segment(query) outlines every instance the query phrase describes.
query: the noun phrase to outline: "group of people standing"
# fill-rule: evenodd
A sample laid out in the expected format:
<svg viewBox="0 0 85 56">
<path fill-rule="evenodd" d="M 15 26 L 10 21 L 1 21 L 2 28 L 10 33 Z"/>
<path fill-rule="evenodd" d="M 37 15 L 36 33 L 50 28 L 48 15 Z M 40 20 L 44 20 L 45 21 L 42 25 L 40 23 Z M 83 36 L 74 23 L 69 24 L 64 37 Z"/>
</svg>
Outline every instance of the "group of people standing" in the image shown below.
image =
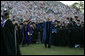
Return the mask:
<svg viewBox="0 0 85 56">
<path fill-rule="evenodd" d="M 80 19 L 78 18 L 78 16 L 75 16 L 74 18 L 69 17 L 67 18 L 67 23 L 64 22 L 63 23 L 60 23 L 59 21 L 55 21 L 54 26 L 52 28 L 57 30 L 54 30 L 55 31 L 54 33 L 51 34 L 53 35 L 52 42 L 53 45 L 55 45 L 55 46 L 69 46 L 69 47 L 76 47 L 77 45 L 78 47 L 84 47 L 84 22 L 81 22 Z M 74 19 L 76 20 L 74 21 Z M 57 32 L 55 33 L 55 32 Z"/>
<path fill-rule="evenodd" d="M 81 45 L 79 46 L 84 46 L 84 22 L 81 22 L 79 18 L 78 20 L 78 16 L 75 16 L 74 18 L 68 17 L 66 22 L 62 22 L 62 24 L 60 21 L 56 20 L 53 22 L 52 22 L 51 18 L 47 18 L 46 21 L 40 22 L 42 21 L 38 22 L 33 22 L 29 20 L 24 20 L 23 22 L 19 23 L 18 24 L 16 20 L 12 20 L 12 22 L 9 18 L 9 12 L 6 10 L 4 10 L 4 13 L 5 14 L 1 15 L 1 33 L 2 31 L 1 36 L 1 47 L 2 51 L 1 49 L 1 54 L 5 54 L 12 55 L 10 54 L 14 55 L 12 54 L 16 55 L 19 54 L 20 56 L 20 51 L 19 47 L 20 43 L 22 46 L 25 46 L 25 44 L 30 45 L 28 44 L 37 43 L 44 43 L 44 45 L 47 49 L 47 47 L 50 48 L 51 48 L 51 45 L 60 46 L 68 46 L 73 47 L 77 44 Z M 74 20 L 75 19 L 75 22 Z"/>
</svg>

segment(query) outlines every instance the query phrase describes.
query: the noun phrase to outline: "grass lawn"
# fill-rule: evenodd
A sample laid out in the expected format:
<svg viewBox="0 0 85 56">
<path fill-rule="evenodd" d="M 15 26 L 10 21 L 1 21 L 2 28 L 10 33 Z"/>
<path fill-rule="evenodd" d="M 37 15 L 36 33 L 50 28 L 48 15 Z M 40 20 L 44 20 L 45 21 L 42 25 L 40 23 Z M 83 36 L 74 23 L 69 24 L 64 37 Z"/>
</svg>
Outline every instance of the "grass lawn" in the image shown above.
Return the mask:
<svg viewBox="0 0 85 56">
<path fill-rule="evenodd" d="M 46 48 L 45 49 L 44 44 L 31 44 L 31 45 L 23 47 L 20 46 L 21 54 L 24 55 L 84 55 L 84 48 L 75 48 L 63 47 L 59 47 L 53 46 L 50 48 Z"/>
</svg>

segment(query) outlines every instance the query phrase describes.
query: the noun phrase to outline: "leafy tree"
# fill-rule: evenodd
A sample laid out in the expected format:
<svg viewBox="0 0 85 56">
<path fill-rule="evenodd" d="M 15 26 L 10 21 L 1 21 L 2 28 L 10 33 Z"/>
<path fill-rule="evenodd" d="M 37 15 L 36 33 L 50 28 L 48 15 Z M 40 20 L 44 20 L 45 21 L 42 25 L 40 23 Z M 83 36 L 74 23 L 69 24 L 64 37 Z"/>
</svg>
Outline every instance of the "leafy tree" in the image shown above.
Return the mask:
<svg viewBox="0 0 85 56">
<path fill-rule="evenodd" d="M 84 2 L 80 1 L 78 2 L 76 2 L 70 6 L 74 8 L 78 11 L 83 11 L 84 13 Z"/>
</svg>

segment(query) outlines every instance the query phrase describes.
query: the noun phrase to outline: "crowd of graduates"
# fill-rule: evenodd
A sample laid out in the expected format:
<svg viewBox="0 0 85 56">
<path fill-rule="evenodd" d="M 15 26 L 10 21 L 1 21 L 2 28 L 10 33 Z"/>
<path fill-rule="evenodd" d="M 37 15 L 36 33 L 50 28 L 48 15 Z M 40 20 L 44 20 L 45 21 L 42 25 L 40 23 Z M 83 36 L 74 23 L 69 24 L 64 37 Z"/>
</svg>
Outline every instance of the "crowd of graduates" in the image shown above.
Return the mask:
<svg viewBox="0 0 85 56">
<path fill-rule="evenodd" d="M 49 18 L 48 17 L 46 21 L 33 22 L 29 20 L 24 20 L 22 23 L 18 24 L 20 23 L 15 23 L 15 25 L 17 28 L 17 36 L 19 44 L 22 44 L 24 47 L 24 44 L 29 44 L 27 45 L 34 43 L 44 43 L 45 39 L 44 41 L 45 35 L 45 34 L 48 35 L 50 34 L 46 34 L 47 31 L 48 30 L 51 32 L 49 32 L 51 35 L 51 44 L 57 46 L 64 46 L 75 47 L 76 44 L 77 46 L 77 44 L 81 46 L 84 46 L 84 22 L 81 22 L 79 18 L 78 17 L 78 16 L 73 17 L 75 18 L 70 17 L 68 17 L 66 18 L 67 22 L 63 22 L 56 20 L 53 22 L 51 20 L 51 18 Z M 52 29 L 49 29 L 46 28 L 44 23 L 48 21 L 48 19 L 50 20 L 51 21 L 51 25 L 50 28 Z M 17 22 L 15 20 L 12 22 Z M 73 20 L 75 19 L 76 21 Z M 46 29 L 47 29 L 47 30 L 43 30 Z"/>
<path fill-rule="evenodd" d="M 64 23 L 56 22 L 55 23 L 55 24 L 53 28 L 55 28 L 57 32 L 55 33 L 53 33 L 53 37 L 54 35 L 52 42 L 53 40 L 52 44 L 56 46 L 64 46 L 75 47 L 80 45 L 82 48 L 84 45 L 84 24 L 85 23 L 81 22 L 80 21 L 76 15 L 74 19 L 76 19 L 76 21 L 73 20 L 73 18 L 67 18 L 68 22 L 67 24 L 63 22 Z M 77 46 L 77 44 L 78 44 L 78 45 Z"/>
<path fill-rule="evenodd" d="M 35 44 L 44 43 L 44 44 L 47 49 L 47 45 L 48 43 L 48 48 L 51 48 L 51 45 L 60 46 L 64 46 L 75 47 L 77 46 L 84 47 L 84 22 L 81 21 L 79 17 L 78 19 L 78 16 L 74 16 L 74 18 L 69 16 L 70 17 L 68 17 L 65 19 L 67 20 L 62 22 L 57 20 L 57 17 L 56 19 L 53 23 L 52 18 L 48 17 L 45 21 L 40 20 L 39 22 L 35 22 L 31 21 L 28 17 L 28 19 L 24 19 L 23 22 L 19 22 L 14 19 L 12 21 L 8 18 L 10 18 L 9 15 L 9 11 L 5 10 L 4 11 L 2 16 L 1 14 L 1 33 L 2 31 L 1 36 L 1 44 L 2 54 L 10 54 L 8 55 L 15 54 L 13 55 L 18 54 L 20 54 L 19 45 L 25 46 L 26 43 L 29 47 L 30 44 Z"/>
</svg>

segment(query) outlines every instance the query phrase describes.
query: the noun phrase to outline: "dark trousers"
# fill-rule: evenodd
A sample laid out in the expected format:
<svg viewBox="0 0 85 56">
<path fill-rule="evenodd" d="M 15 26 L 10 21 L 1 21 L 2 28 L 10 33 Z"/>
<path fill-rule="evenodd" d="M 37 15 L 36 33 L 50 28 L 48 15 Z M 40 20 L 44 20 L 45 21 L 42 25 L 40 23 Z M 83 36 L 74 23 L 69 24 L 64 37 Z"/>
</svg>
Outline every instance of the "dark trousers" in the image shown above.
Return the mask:
<svg viewBox="0 0 85 56">
<path fill-rule="evenodd" d="M 50 34 L 49 31 L 46 35 L 45 45 L 46 49 L 47 47 L 50 48 L 51 48 L 51 44 L 49 42 L 50 38 L 49 40 L 50 36 Z"/>
</svg>

